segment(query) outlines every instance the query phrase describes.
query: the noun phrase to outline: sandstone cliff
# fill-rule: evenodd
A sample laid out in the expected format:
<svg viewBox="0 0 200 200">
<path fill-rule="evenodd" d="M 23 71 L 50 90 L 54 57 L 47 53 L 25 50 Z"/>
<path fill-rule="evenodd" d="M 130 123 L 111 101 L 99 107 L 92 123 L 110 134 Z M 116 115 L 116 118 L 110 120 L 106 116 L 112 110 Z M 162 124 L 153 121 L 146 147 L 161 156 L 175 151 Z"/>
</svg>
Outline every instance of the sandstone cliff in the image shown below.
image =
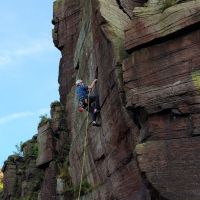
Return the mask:
<svg viewBox="0 0 200 200">
<path fill-rule="evenodd" d="M 199 133 L 200 111 L 199 107 L 200 75 L 200 1 L 175 2 L 161 1 L 148 2 L 133 0 L 56 0 L 54 4 L 53 21 L 54 26 L 53 35 L 53 40 L 56 47 L 60 50 L 62 55 L 59 66 L 59 82 L 60 102 L 54 102 L 51 106 L 51 118 L 39 124 L 37 135 L 23 145 L 23 157 L 10 156 L 3 167 L 4 175 L 4 200 L 25 199 L 51 200 L 58 199 L 72 200 L 77 198 L 82 166 L 83 148 L 87 117 L 86 113 L 78 113 L 77 108 L 77 98 L 75 94 L 75 79 L 82 79 L 89 84 L 95 77 L 99 79 L 94 92 L 99 94 L 101 110 L 98 120 L 101 125 L 100 127 L 93 127 L 89 123 L 84 172 L 81 196 L 82 200 L 200 200 L 199 157 Z M 154 9 L 155 4 L 159 5 Z"/>
</svg>

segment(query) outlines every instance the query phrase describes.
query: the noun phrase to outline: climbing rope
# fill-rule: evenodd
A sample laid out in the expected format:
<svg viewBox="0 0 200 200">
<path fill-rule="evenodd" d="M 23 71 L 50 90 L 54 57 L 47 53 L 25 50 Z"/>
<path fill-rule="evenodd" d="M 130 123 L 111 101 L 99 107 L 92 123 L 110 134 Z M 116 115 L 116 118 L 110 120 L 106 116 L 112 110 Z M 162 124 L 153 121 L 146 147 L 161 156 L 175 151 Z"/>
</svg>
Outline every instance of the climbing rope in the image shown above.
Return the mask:
<svg viewBox="0 0 200 200">
<path fill-rule="evenodd" d="M 84 168 L 86 158 L 86 154 L 87 138 L 88 132 L 89 116 L 89 100 L 90 92 L 89 90 L 88 99 L 88 110 L 86 118 L 87 119 L 86 122 L 86 129 L 84 139 L 83 154 L 82 168 L 81 171 L 81 177 L 79 189 L 78 196 L 77 200 L 80 200 L 80 196 L 82 187 L 83 178 Z"/>
</svg>

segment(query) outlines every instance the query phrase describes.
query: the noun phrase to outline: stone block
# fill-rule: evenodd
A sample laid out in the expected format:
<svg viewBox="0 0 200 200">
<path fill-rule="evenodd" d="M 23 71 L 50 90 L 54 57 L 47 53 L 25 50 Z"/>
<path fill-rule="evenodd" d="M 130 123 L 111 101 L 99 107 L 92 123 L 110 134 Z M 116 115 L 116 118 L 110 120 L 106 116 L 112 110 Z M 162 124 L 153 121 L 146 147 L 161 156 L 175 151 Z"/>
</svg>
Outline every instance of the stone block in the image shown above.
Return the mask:
<svg viewBox="0 0 200 200">
<path fill-rule="evenodd" d="M 146 17 L 142 17 L 134 18 L 127 27 L 125 31 L 125 46 L 126 50 L 130 50 L 142 45 L 144 45 L 156 39 L 162 38 L 195 24 L 199 23 L 200 21 L 200 2 L 198 1 L 189 1 L 189 2 L 178 4 L 171 7 L 164 11 L 163 13 L 150 16 Z"/>
<path fill-rule="evenodd" d="M 54 142 L 53 133 L 51 128 L 50 123 L 48 123 L 44 125 L 40 127 L 39 126 L 37 139 L 38 143 L 38 157 L 36 161 L 36 165 L 39 167 L 43 165 L 47 164 L 51 161 L 53 160 L 54 156 Z"/>
</svg>

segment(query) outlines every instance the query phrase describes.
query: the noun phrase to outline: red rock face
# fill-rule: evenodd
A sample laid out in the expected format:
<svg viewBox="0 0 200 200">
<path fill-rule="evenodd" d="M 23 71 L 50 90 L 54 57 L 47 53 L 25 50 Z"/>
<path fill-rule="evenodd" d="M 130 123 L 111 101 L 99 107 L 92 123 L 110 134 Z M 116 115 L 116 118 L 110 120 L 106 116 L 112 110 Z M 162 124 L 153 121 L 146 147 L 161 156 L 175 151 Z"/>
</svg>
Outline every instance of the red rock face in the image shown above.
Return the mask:
<svg viewBox="0 0 200 200">
<path fill-rule="evenodd" d="M 51 128 L 50 123 L 44 125 L 40 127 L 39 126 L 37 140 L 38 144 L 39 152 L 36 164 L 38 167 L 42 167 L 40 166 L 45 165 L 52 161 L 54 157 L 54 142 L 53 133 Z"/>
<path fill-rule="evenodd" d="M 77 74 L 76 78 L 82 78 L 87 84 L 98 75 L 99 80 L 95 90 L 99 93 L 101 108 L 101 117 L 98 119 L 101 124 L 100 128 L 89 126 L 88 133 L 88 143 L 86 151 L 86 157 L 84 173 L 84 179 L 89 183 L 91 188 L 94 188 L 91 193 L 85 196 L 86 199 L 150 199 L 150 195 L 148 190 L 143 183 L 140 173 L 133 155 L 133 151 L 137 141 L 136 136 L 138 132 L 138 128 L 129 117 L 123 105 L 123 100 L 124 94 L 121 83 L 122 83 L 118 77 L 123 77 L 118 62 L 122 59 L 124 52 L 122 45 L 123 30 L 130 20 L 129 16 L 121 10 L 117 2 L 87 1 L 81 4 L 82 9 L 82 22 L 80 22 L 80 29 L 77 30 L 78 38 L 74 53 L 74 46 L 66 41 L 62 51 L 63 59 L 73 59 L 75 73 L 69 72 L 70 65 L 66 65 L 60 68 L 60 77 L 63 77 L 64 82 L 74 80 L 73 76 Z M 68 126 L 72 139 L 70 153 L 70 172 L 74 188 L 80 183 L 80 176 L 82 165 L 83 144 L 86 125 L 86 114 L 81 115 L 76 111 L 77 102 L 73 86 L 69 94 L 68 90 L 63 90 L 65 86 L 60 81 L 61 87 L 61 100 L 66 106 Z M 64 48 L 70 46 L 70 56 L 66 54 Z M 66 99 L 62 98 L 62 94 L 66 94 Z M 116 20 L 117 25 L 112 20 Z M 111 20 L 111 25 L 107 22 Z M 119 36 L 115 34 L 119 32 Z M 113 9 L 110 9 L 110 4 Z"/>
<path fill-rule="evenodd" d="M 73 0 L 75 1 L 68 0 L 64 0 L 66 1 L 56 1 L 54 4 L 54 9 L 53 22 L 55 25 L 53 33 L 53 38 L 55 46 L 61 50 L 62 56 L 59 66 L 59 74 L 58 81 L 60 85 L 60 98 L 62 103 L 66 103 L 66 95 L 70 90 L 73 84 L 74 84 L 74 80 L 73 75 L 75 71 L 73 63 L 73 56 L 75 47 L 79 32 L 80 14 L 80 4 L 79 0 Z M 70 74 L 70 78 L 67 78 L 68 74 Z"/>
<path fill-rule="evenodd" d="M 40 197 L 42 200 L 46 200 L 50 199 L 52 200 L 56 200 L 56 173 L 57 169 L 56 171 L 56 166 L 54 162 L 51 162 L 47 169 L 45 171 L 43 183 L 41 188 L 41 192 Z"/>
<path fill-rule="evenodd" d="M 34 155 L 34 151 L 32 147 L 36 144 L 36 139 L 34 136 L 33 139 L 26 142 L 25 147 L 24 145 L 25 150 L 24 153 L 26 153 L 24 158 L 20 156 L 14 155 L 8 157 L 7 161 L 5 161 L 2 171 L 4 172 L 3 182 L 4 186 L 4 189 L 2 199 L 4 200 L 25 199 L 25 198 L 32 199 L 37 199 L 39 191 L 43 177 L 43 171 L 37 168 L 36 165 L 36 156 Z"/>
<path fill-rule="evenodd" d="M 190 172 L 193 160 L 187 162 L 169 164 L 174 159 L 178 160 L 181 153 L 181 148 L 186 145 L 185 154 L 193 157 L 196 151 L 191 149 L 189 142 L 193 135 L 198 135 L 198 94 L 199 66 L 198 62 L 199 52 L 199 32 L 196 24 L 199 20 L 194 17 L 199 9 L 190 4 L 190 11 L 185 8 L 186 12 L 180 11 L 178 18 L 185 21 L 175 21 L 168 31 L 164 32 L 158 30 L 160 26 L 151 22 L 151 18 L 146 19 L 134 18 L 130 21 L 129 9 L 127 11 L 127 2 L 123 1 L 111 2 L 106 3 L 102 1 L 89 1 L 82 4 L 82 20 L 79 25 L 77 43 L 73 47 L 69 59 L 73 58 L 75 71 L 68 73 L 64 79 L 72 80 L 76 76 L 88 83 L 98 74 L 98 83 L 95 90 L 99 94 L 101 106 L 100 128 L 88 126 L 88 144 L 86 150 L 86 156 L 84 172 L 84 180 L 87 180 L 93 189 L 90 193 L 85 195 L 85 199 L 118 199 L 122 200 L 145 199 L 184 199 L 183 195 L 188 199 L 199 199 L 198 192 L 194 193 L 192 181 L 194 179 L 198 188 L 199 181 L 194 178 L 199 171 Z M 76 108 L 77 102 L 73 87 L 69 93 L 61 89 L 61 96 L 66 92 L 66 99 L 61 98 L 66 107 L 72 142 L 70 153 L 70 172 L 73 184 L 77 186 L 80 182 L 80 174 L 82 166 L 83 145 L 86 126 L 86 115 L 77 113 Z M 123 59 L 123 30 L 126 26 L 125 47 L 131 54 L 123 61 L 122 70 L 120 63 Z M 168 157 L 167 144 L 172 151 L 177 151 L 176 156 Z M 189 183 L 184 186 L 187 177 L 181 178 L 181 172 L 187 174 Z M 173 176 L 180 180 L 173 184 Z M 165 19 L 167 27 L 169 21 Z M 176 17 L 175 11 L 172 15 Z M 70 44 L 66 42 L 64 46 Z"/>
<path fill-rule="evenodd" d="M 87 156 L 84 161 L 83 180 L 90 187 L 81 191 L 81 199 L 88 200 L 200 200 L 199 161 L 198 148 L 200 115 L 199 102 L 200 78 L 200 42 L 199 15 L 200 7 L 196 1 L 187 2 L 170 8 L 158 15 L 145 18 L 136 17 L 132 16 L 132 9 L 137 5 L 141 5 L 145 2 L 122 0 L 87 0 L 83 1 L 57 0 L 54 4 L 53 24 L 55 25 L 53 33 L 54 44 L 61 52 L 62 56 L 59 67 L 60 103 L 54 103 L 51 107 L 51 121 L 46 130 L 39 129 L 39 153 L 37 159 L 38 170 L 30 161 L 22 181 L 16 170 L 18 165 L 6 165 L 4 169 L 6 188 L 4 192 L 5 199 L 14 198 L 17 191 L 17 197 L 26 197 L 31 194 L 26 192 L 29 184 L 39 169 L 44 173 L 33 199 L 43 200 L 64 199 L 69 200 L 77 198 L 77 189 L 80 183 L 84 150 Z M 99 95 L 101 110 L 98 120 L 100 127 L 87 126 L 87 112 L 79 113 L 77 109 L 78 102 L 75 93 L 75 79 L 82 79 L 87 85 L 95 78 L 99 78 L 92 93 Z M 19 192 L 14 186 L 16 180 L 22 182 Z M 83 146 L 86 132 L 87 134 L 87 144 L 85 150 Z M 33 150 L 28 146 L 26 152 Z M 42 140 L 42 134 L 46 135 Z"/>
<path fill-rule="evenodd" d="M 64 109 L 59 102 L 53 102 L 51 106 L 51 119 L 48 123 L 41 125 L 38 130 L 38 134 L 33 137 L 32 140 L 27 141 L 22 145 L 23 151 L 23 155 L 19 156 L 10 156 L 7 161 L 6 161 L 2 170 L 4 173 L 4 186 L 3 199 L 6 200 L 22 199 L 41 200 L 61 199 L 64 198 L 65 188 L 61 189 L 59 194 L 56 193 L 56 189 L 57 177 L 60 177 L 60 170 L 58 167 L 62 168 L 62 163 L 64 162 L 69 151 L 69 138 L 66 129 L 64 113 Z M 61 172 L 65 175 L 66 173 Z"/>
<path fill-rule="evenodd" d="M 136 151 L 138 156 L 139 166 L 144 173 L 145 171 L 146 180 L 159 192 L 160 196 L 162 196 L 166 199 L 171 199 L 175 200 L 184 199 L 195 199 L 195 200 L 199 199 L 200 195 L 199 191 L 200 183 L 198 176 L 199 172 L 199 166 L 198 168 L 199 158 L 198 152 L 199 144 L 199 137 L 195 138 L 186 138 L 166 140 L 152 141 L 147 142 L 143 144 L 137 146 Z"/>
<path fill-rule="evenodd" d="M 14 197 L 16 194 L 17 190 L 16 185 L 15 187 L 17 180 L 18 182 L 17 172 L 16 163 L 13 162 L 8 165 L 4 166 L 5 170 L 5 172 L 3 168 L 4 174 L 4 178 L 3 182 L 4 186 L 4 199 L 9 199 L 14 198 Z M 17 195 L 19 195 L 18 193 Z"/>
<path fill-rule="evenodd" d="M 200 21 L 199 10 L 199 3 L 194 1 L 190 1 L 189 3 L 186 3 L 175 5 L 167 10 L 161 14 L 157 14 L 146 17 L 139 17 L 135 19 L 132 20 L 130 24 L 126 27 L 125 34 L 126 35 L 125 40 L 125 46 L 126 50 L 131 50 L 129 49 L 135 48 L 139 46 L 164 37 L 173 33 L 175 33 L 195 24 L 199 22 Z"/>
<path fill-rule="evenodd" d="M 131 111 L 133 119 L 138 126 L 139 130 L 139 139 L 140 143 L 136 147 L 137 162 L 143 178 L 151 192 L 151 196 L 157 199 L 163 199 L 178 200 L 182 199 L 191 200 L 195 200 L 200 199 L 199 190 L 200 181 L 197 177 L 199 173 L 197 168 L 198 158 L 196 151 L 198 140 L 199 130 L 199 84 L 198 86 L 199 79 L 200 33 L 199 26 L 195 23 L 199 23 L 199 18 L 193 17 L 199 14 L 200 7 L 190 2 L 185 4 L 184 9 L 180 9 L 178 14 L 174 16 L 174 23 L 170 22 L 170 26 L 164 23 L 161 25 L 161 21 L 156 21 L 159 23 L 150 23 L 154 16 L 147 19 L 143 18 L 138 18 L 132 21 L 129 29 L 126 33 L 126 49 L 133 53 L 123 62 L 123 70 L 124 86 L 126 93 L 127 109 Z M 167 31 L 158 28 L 164 26 L 168 27 Z M 143 32 L 139 34 L 140 27 L 143 27 Z M 161 14 L 160 20 L 167 13 Z M 178 20 L 184 15 L 184 19 Z M 144 26 L 139 26 L 140 22 Z M 135 33 L 131 35 L 129 31 Z M 153 39 L 155 41 L 150 43 Z"/>
<path fill-rule="evenodd" d="M 133 56 L 129 58 L 129 61 L 126 61 L 124 65 L 124 76 L 125 86 L 127 89 L 127 102 L 145 108 L 149 114 L 152 114 L 169 108 L 178 108 L 180 113 L 189 113 L 194 109 L 190 104 L 195 104 L 196 98 L 194 97 L 197 90 L 197 83 L 199 64 L 198 66 L 199 54 L 199 30 L 181 37 L 143 49 L 136 51 Z"/>
</svg>

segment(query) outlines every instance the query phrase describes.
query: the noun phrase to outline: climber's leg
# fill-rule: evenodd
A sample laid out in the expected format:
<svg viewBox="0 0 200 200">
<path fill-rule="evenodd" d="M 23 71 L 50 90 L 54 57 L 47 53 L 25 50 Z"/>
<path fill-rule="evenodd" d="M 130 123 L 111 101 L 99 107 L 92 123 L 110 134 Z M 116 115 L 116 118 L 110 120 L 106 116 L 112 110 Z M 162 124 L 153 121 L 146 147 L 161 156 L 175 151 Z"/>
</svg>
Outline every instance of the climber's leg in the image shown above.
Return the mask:
<svg viewBox="0 0 200 200">
<path fill-rule="evenodd" d="M 96 124 L 96 121 L 97 113 L 93 111 L 92 116 L 92 123 L 95 124 Z"/>
<path fill-rule="evenodd" d="M 89 100 L 90 104 L 94 102 L 95 103 L 94 108 L 98 110 L 100 110 L 99 101 L 99 96 L 97 95 L 91 95 L 90 97 L 89 95 Z"/>
</svg>

